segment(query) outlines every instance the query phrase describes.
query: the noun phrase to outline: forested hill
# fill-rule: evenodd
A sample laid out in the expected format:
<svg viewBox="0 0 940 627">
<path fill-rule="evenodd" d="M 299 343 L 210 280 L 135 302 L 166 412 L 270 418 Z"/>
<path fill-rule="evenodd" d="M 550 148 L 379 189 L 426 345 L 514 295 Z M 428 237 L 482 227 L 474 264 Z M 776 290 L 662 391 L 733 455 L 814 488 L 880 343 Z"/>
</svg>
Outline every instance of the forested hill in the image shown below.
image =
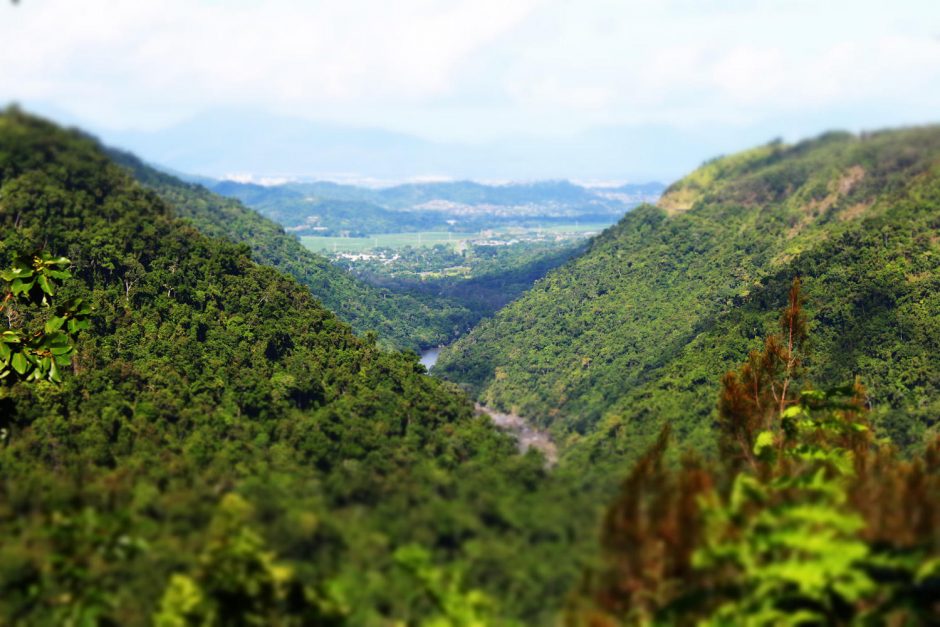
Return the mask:
<svg viewBox="0 0 940 627">
<path fill-rule="evenodd" d="M 3 330 L 0 394 L 0 614 L 1 624 L 385 624 L 441 620 L 442 609 L 513 616 L 531 624 L 556 610 L 578 573 L 571 541 L 578 508 L 536 454 L 518 456 L 514 442 L 474 416 L 470 401 L 447 384 L 426 376 L 414 355 L 383 352 L 325 309 L 296 281 L 251 260 L 249 246 L 203 235 L 105 155 L 94 141 L 13 110 L 0 114 L 0 266 L 5 291 L 3 321 L 39 339 L 64 324 L 40 304 L 51 292 L 49 279 L 33 280 L 24 297 L 20 278 L 34 251 L 69 257 L 72 273 L 52 271 L 61 282 L 53 305 L 78 296 L 90 305 L 90 328 L 79 333 L 72 365 L 61 373 L 62 383 L 29 380 L 16 332 Z M 482 593 L 498 597 L 499 610 Z"/>
<path fill-rule="evenodd" d="M 940 413 L 940 127 L 928 127 L 861 135 L 833 133 L 794 145 L 774 143 L 708 163 L 668 189 L 657 206 L 640 206 L 596 239 L 585 254 L 554 271 L 523 296 L 445 351 L 435 369 L 442 376 L 467 384 L 483 402 L 563 429 L 597 433 L 597 445 L 613 455 L 635 450 L 667 419 L 688 442 L 707 438 L 720 375 L 744 358 L 774 324 L 777 310 L 794 275 L 803 276 L 814 341 L 808 366 L 814 380 L 851 381 L 855 374 L 863 375 L 876 416 L 897 443 L 916 446 Z"/>
<path fill-rule="evenodd" d="M 281 226 L 235 200 L 218 195 L 197 184 L 190 184 L 148 166 L 131 154 L 113 150 L 108 153 L 115 161 L 129 169 L 138 180 L 158 193 L 173 209 L 176 215 L 188 219 L 202 232 L 212 237 L 220 237 L 249 245 L 254 259 L 292 276 L 308 288 L 327 308 L 352 325 L 357 332 L 375 331 L 381 345 L 388 348 L 416 350 L 445 343 L 468 326 L 474 318 L 473 314 L 460 304 L 445 298 L 423 298 L 374 287 L 357 279 L 347 272 L 330 264 L 327 259 L 303 247 L 297 238 L 287 234 Z"/>
</svg>

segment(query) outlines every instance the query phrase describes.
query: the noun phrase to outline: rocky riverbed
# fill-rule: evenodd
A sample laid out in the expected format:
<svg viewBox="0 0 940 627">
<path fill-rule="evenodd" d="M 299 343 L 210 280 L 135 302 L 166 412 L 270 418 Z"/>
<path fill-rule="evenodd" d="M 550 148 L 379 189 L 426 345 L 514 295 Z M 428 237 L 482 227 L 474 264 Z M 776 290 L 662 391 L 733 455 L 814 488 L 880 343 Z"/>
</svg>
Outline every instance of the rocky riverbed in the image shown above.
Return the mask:
<svg viewBox="0 0 940 627">
<path fill-rule="evenodd" d="M 477 413 L 487 415 L 497 427 L 511 433 L 516 437 L 520 452 L 524 453 L 530 448 L 534 448 L 543 454 L 549 467 L 554 466 L 558 460 L 558 454 L 556 445 L 547 431 L 536 428 L 524 418 L 515 414 L 499 412 L 479 404 L 475 405 Z"/>
</svg>

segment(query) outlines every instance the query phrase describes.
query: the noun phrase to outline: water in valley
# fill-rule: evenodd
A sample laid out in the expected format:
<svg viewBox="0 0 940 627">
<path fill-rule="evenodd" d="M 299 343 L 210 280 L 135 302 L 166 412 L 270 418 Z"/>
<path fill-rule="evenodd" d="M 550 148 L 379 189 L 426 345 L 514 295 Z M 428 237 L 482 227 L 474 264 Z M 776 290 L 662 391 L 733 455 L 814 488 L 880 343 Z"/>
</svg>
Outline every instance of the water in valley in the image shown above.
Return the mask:
<svg viewBox="0 0 940 627">
<path fill-rule="evenodd" d="M 421 351 L 420 356 L 420 363 L 426 367 L 430 371 L 437 361 L 442 347 L 435 347 Z"/>
<path fill-rule="evenodd" d="M 487 415 L 498 428 L 513 435 L 517 441 L 520 452 L 525 453 L 530 447 L 538 450 L 545 456 L 546 465 L 550 467 L 556 464 L 558 459 L 557 447 L 548 432 L 535 427 L 523 417 L 514 414 L 499 412 L 480 404 L 476 404 L 476 410 L 479 415 Z M 436 347 L 423 350 L 420 354 L 420 363 L 430 371 L 437 362 L 442 347 Z"/>
<path fill-rule="evenodd" d="M 542 452 L 547 467 L 554 466 L 558 460 L 558 454 L 556 445 L 548 432 L 534 426 L 524 418 L 515 414 L 499 412 L 480 404 L 476 404 L 477 413 L 487 415 L 499 429 L 509 432 L 516 438 L 520 452 L 525 453 L 530 447 Z"/>
</svg>

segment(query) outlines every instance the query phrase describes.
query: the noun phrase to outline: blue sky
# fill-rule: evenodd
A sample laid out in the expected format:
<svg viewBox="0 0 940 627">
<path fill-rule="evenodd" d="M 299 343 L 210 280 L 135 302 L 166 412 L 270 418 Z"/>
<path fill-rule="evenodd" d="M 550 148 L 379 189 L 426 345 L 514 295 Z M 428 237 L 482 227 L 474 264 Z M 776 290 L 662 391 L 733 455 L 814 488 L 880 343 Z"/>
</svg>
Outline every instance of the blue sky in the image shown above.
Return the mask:
<svg viewBox="0 0 940 627">
<path fill-rule="evenodd" d="M 142 139 L 219 110 L 244 112 L 246 124 L 256 115 L 338 126 L 383 129 L 454 147 L 554 142 L 572 146 L 599 129 L 629 129 L 645 138 L 649 129 L 664 129 L 663 137 L 702 138 L 642 173 L 632 164 L 618 171 L 615 153 L 596 156 L 593 167 L 589 149 L 579 156 L 576 176 L 673 177 L 717 150 L 731 150 L 779 136 L 792 140 L 836 127 L 853 130 L 939 121 L 940 102 L 940 1 L 677 0 L 557 1 L 529 0 L 346 0 L 339 2 L 221 0 L 21 0 L 19 6 L 0 4 L 0 101 L 15 100 L 145 151 L 151 145 Z M 563 175 L 564 162 L 531 171 L 506 166 L 505 178 Z M 462 174 L 459 160 L 438 174 L 479 176 L 471 166 Z M 199 168 L 199 156 L 175 165 Z M 239 169 L 248 172 L 264 166 L 254 161 Z M 338 169 L 356 169 L 354 160 Z"/>
</svg>

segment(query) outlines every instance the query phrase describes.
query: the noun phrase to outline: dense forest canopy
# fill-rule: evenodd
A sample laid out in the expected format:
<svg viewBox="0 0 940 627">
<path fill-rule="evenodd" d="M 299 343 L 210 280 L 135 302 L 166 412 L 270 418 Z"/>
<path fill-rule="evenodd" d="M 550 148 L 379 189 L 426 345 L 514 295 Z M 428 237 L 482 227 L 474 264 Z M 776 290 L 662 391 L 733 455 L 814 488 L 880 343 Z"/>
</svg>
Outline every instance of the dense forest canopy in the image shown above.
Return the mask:
<svg viewBox="0 0 940 627">
<path fill-rule="evenodd" d="M 115 146 L 0 102 L 0 626 L 303 627 L 940 626 L 940 124 L 901 127 L 931 119 L 940 103 L 940 40 L 927 17 L 940 17 L 932 3 L 820 3 L 807 13 L 802 3 L 469 2 L 347 3 L 0 1 L 0 91 L 63 120 L 79 120 Z M 830 125 L 899 124 L 878 132 L 828 132 L 796 143 L 755 138 L 813 132 Z M 671 184 L 622 182 L 674 176 L 708 155 L 755 146 L 710 159 Z"/>
<path fill-rule="evenodd" d="M 805 369 L 808 332 L 800 280 L 794 279 L 777 333 L 767 336 L 762 349 L 752 351 L 740 369 L 726 373 L 721 382 L 716 430 L 721 456 L 714 462 L 688 450 L 678 465 L 665 462 L 671 434 L 668 424 L 627 476 L 606 515 L 601 533 L 602 559 L 584 578 L 580 594 L 573 596 L 566 615 L 570 625 L 652 624 L 749 625 L 933 624 L 940 615 L 940 436 L 928 443 L 925 453 L 904 460 L 889 440 L 877 437 L 868 417 L 866 391 L 861 382 L 818 388 Z"/>
<path fill-rule="evenodd" d="M 516 441 L 478 414 L 460 386 L 428 376 L 414 353 L 382 350 L 382 323 L 398 344 L 440 314 L 426 310 L 403 322 L 394 308 L 372 308 L 383 293 L 306 252 L 278 226 L 240 205 L 103 148 L 93 139 L 10 108 L 0 118 L 0 487 L 0 622 L 15 624 L 457 624 L 721 624 L 745 616 L 755 624 L 790 622 L 921 621 L 936 618 L 940 455 L 935 435 L 938 406 L 940 132 L 931 128 L 857 136 L 834 134 L 791 147 L 777 143 L 711 162 L 670 188 L 658 207 L 641 206 L 452 348 L 441 364 L 445 373 L 497 408 L 517 409 L 553 428 L 562 456 L 552 469 L 535 449 L 520 455 Z M 493 254 L 494 277 L 521 282 L 544 260 L 538 252 L 517 274 L 495 272 L 506 261 Z M 324 304 L 361 298 L 340 312 L 368 332 L 361 335 Z M 415 289 L 410 297 L 438 308 L 441 294 Z"/>
<path fill-rule="evenodd" d="M 547 474 L 538 454 L 518 455 L 513 441 L 473 414 L 471 402 L 449 385 L 426 376 L 414 354 L 382 352 L 369 337 L 361 339 L 296 281 L 252 260 L 250 246 L 207 237 L 176 216 L 179 209 L 134 180 L 88 138 L 10 109 L 0 116 L 0 269 L 14 268 L 23 251 L 43 250 L 68 259 L 71 276 L 55 291 L 58 299 L 80 298 L 91 306 L 90 327 L 77 335 L 73 362 L 62 383 L 26 381 L 0 386 L 0 535 L 0 622 L 38 624 L 145 624 L 155 617 L 170 625 L 174 620 L 307 623 L 331 620 L 366 624 L 395 619 L 416 621 L 441 614 L 441 594 L 454 596 L 446 611 L 497 611 L 492 602 L 461 604 L 460 599 L 498 598 L 502 614 L 536 622 L 556 610 L 578 573 L 574 511 L 594 512 L 556 476 Z"/>
<path fill-rule="evenodd" d="M 327 259 L 304 248 L 295 236 L 289 235 L 276 223 L 247 208 L 238 201 L 215 194 L 199 184 L 188 183 L 148 166 L 133 155 L 112 150 L 108 153 L 120 164 L 129 169 L 138 180 L 174 207 L 177 216 L 188 219 L 204 234 L 247 244 L 255 260 L 274 267 L 291 276 L 308 288 L 324 305 L 359 332 L 374 331 L 383 347 L 416 350 L 445 343 L 470 326 L 478 318 L 467 306 L 447 298 L 430 299 L 416 295 L 372 287 L 331 265 Z"/>
<path fill-rule="evenodd" d="M 636 208 L 594 241 L 587 252 L 548 275 L 530 291 L 442 353 L 435 372 L 466 385 L 478 399 L 493 406 L 514 411 L 571 435 L 572 443 L 586 435 L 594 444 L 586 459 L 615 459 L 624 454 L 637 454 L 668 420 L 681 440 L 704 445 L 714 439 L 710 427 L 718 378 L 764 335 L 791 276 L 805 276 L 814 341 L 810 359 L 821 380 L 842 381 L 864 373 L 874 421 L 903 447 L 917 449 L 935 428 L 940 408 L 940 210 L 940 128 L 926 127 L 853 136 L 836 132 L 790 146 L 777 142 L 708 163 L 669 188 L 657 205 Z"/>
</svg>

